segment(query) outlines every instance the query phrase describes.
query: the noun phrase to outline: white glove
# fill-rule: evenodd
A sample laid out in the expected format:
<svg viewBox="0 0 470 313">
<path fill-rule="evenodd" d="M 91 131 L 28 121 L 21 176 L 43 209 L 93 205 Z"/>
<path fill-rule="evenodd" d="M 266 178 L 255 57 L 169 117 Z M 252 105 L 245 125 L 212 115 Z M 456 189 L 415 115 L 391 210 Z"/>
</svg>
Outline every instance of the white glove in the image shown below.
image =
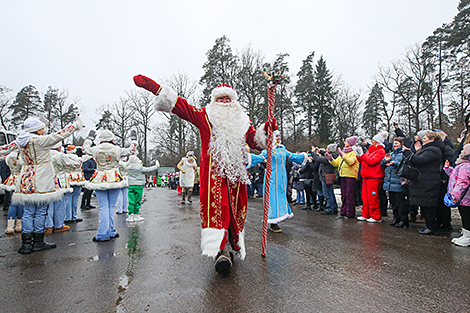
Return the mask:
<svg viewBox="0 0 470 313">
<path fill-rule="evenodd" d="M 79 130 L 83 128 L 83 123 L 78 115 L 76 117 L 75 123 L 74 121 L 73 126 L 77 129 L 75 130 Z"/>
<path fill-rule="evenodd" d="M 362 147 L 358 146 L 354 146 L 352 147 L 353 151 L 357 154 L 356 155 L 360 157 L 361 156 L 364 154 Z"/>
<path fill-rule="evenodd" d="M 155 163 L 156 166 L 159 167 L 160 167 L 160 164 L 158 160 L 156 160 Z"/>
</svg>

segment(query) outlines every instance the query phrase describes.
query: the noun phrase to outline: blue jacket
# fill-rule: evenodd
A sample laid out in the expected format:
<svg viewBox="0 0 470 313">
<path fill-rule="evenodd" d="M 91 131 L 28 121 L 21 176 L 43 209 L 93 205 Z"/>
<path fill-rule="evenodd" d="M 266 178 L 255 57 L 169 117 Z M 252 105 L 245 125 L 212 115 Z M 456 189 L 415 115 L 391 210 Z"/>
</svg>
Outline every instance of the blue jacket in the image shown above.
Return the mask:
<svg viewBox="0 0 470 313">
<path fill-rule="evenodd" d="M 385 191 L 398 192 L 405 192 L 405 187 L 401 183 L 401 178 L 396 173 L 397 169 L 401 162 L 403 158 L 403 154 L 402 147 L 392 151 L 391 158 L 388 162 L 393 161 L 393 164 L 389 166 L 386 166 L 387 161 L 384 158 L 381 162 L 381 166 L 385 171 L 384 181 L 383 184 L 383 188 Z"/>
<path fill-rule="evenodd" d="M 94 172 L 97 167 L 96 163 L 94 159 L 89 159 L 83 163 L 83 171 L 85 179 L 88 180 L 90 179 Z"/>
</svg>

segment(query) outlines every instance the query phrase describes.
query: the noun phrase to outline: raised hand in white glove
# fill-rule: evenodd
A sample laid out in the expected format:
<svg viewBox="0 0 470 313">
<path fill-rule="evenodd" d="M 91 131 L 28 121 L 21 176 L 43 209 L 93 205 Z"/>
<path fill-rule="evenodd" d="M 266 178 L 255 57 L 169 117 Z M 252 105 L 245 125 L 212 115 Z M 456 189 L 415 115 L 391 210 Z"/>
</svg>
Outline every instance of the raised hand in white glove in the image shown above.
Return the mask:
<svg viewBox="0 0 470 313">
<path fill-rule="evenodd" d="M 361 156 L 364 154 L 362 147 L 358 146 L 354 146 L 353 149 L 353 150 L 356 154 L 356 155 L 360 157 Z"/>
</svg>

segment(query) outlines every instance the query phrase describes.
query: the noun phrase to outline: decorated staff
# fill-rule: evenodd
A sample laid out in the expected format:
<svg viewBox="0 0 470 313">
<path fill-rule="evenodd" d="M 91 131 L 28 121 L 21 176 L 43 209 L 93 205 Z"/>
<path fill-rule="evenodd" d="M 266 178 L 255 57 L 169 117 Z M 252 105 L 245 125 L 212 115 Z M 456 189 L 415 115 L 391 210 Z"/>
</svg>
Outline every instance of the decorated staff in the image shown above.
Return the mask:
<svg viewBox="0 0 470 313">
<path fill-rule="evenodd" d="M 272 150 L 273 146 L 269 144 L 267 146 L 267 162 L 265 178 L 264 205 L 262 231 L 262 256 L 266 256 L 267 242 L 267 234 L 268 220 L 269 204 L 270 184 L 270 180 L 272 172 Z M 277 84 L 281 83 L 285 80 L 285 76 L 282 75 L 281 72 L 273 73 L 272 74 L 266 71 L 262 71 L 263 74 L 268 81 L 268 121 L 274 120 L 275 89 Z M 273 129 L 270 127 L 267 127 L 267 142 L 269 143 L 273 143 Z M 269 122 L 269 126 L 271 125 Z"/>
</svg>

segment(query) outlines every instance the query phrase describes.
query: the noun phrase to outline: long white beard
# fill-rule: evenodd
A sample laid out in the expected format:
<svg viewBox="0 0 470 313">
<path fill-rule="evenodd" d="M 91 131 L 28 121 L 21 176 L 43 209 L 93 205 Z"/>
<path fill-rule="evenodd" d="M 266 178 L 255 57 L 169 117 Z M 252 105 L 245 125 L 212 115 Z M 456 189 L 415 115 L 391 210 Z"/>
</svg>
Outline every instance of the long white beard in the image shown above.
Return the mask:
<svg viewBox="0 0 470 313">
<path fill-rule="evenodd" d="M 213 169 L 219 176 L 227 178 L 230 182 L 234 183 L 239 181 L 245 184 L 249 184 L 249 181 L 245 164 L 247 150 L 246 145 L 246 133 L 249 129 L 250 123 L 249 117 L 242 109 L 236 100 L 227 105 L 213 102 L 206 107 L 206 112 L 212 127 L 212 136 L 209 145 L 209 149 L 212 150 Z"/>
</svg>

